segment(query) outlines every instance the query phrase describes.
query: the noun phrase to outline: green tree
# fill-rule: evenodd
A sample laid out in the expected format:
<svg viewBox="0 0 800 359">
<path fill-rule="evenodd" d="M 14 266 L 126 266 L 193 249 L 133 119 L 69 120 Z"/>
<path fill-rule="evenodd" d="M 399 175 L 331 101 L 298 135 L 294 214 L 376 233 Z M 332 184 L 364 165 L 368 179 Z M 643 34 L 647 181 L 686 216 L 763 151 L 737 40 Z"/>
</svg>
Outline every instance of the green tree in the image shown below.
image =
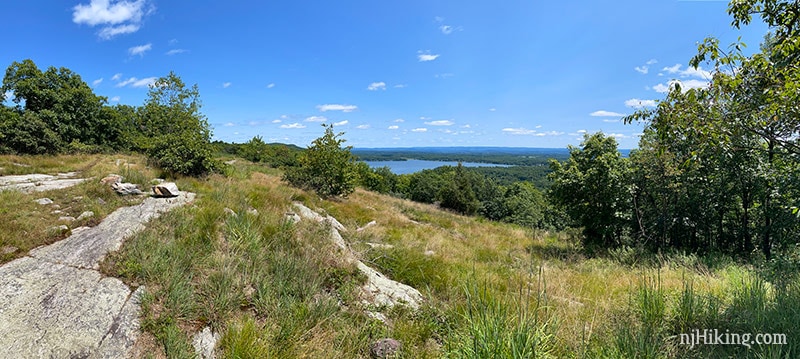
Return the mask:
<svg viewBox="0 0 800 359">
<path fill-rule="evenodd" d="M 284 176 L 285 180 L 294 186 L 313 190 L 323 197 L 334 197 L 338 196 L 345 197 L 354 191 L 358 180 L 358 175 L 355 165 L 355 158 L 351 153 L 351 146 L 341 147 L 346 140 L 340 138 L 344 133 L 334 133 L 333 125 L 323 125 L 325 132 L 323 136 L 314 140 L 309 148 L 299 156 L 299 167 L 287 169 Z"/>
<path fill-rule="evenodd" d="M 438 196 L 441 206 L 463 214 L 470 215 L 476 214 L 479 209 L 481 204 L 476 195 L 469 175 L 460 161 L 453 171 L 448 172 L 444 178 L 444 184 L 439 190 Z"/>
<path fill-rule="evenodd" d="M 612 137 L 608 137 L 599 132 L 594 134 L 585 136 L 580 148 L 569 146 L 570 158 L 563 164 L 554 160 L 550 163 L 553 172 L 548 176 L 553 182 L 549 194 L 553 202 L 564 207 L 568 215 L 583 228 L 586 244 L 591 247 L 612 247 L 621 243 L 630 217 L 630 195 L 628 183 L 629 171 L 628 165 L 617 149 L 617 141 Z"/>
<path fill-rule="evenodd" d="M 145 151 L 151 159 L 164 170 L 185 175 L 204 175 L 219 169 L 221 165 L 213 158 L 213 149 L 210 142 L 211 131 L 205 116 L 200 112 L 201 104 L 197 84 L 188 89 L 183 81 L 173 71 L 165 77 L 159 78 L 150 88 L 145 105 L 139 109 L 137 126 L 139 134 L 135 142 L 138 148 Z"/>
</svg>

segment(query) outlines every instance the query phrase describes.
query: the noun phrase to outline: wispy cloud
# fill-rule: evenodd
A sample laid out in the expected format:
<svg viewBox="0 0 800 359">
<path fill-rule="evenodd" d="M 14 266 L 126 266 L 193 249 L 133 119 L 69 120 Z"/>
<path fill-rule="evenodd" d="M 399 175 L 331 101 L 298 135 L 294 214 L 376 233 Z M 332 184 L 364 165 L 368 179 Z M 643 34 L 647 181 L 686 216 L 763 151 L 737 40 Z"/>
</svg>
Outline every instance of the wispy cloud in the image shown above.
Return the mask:
<svg viewBox="0 0 800 359">
<path fill-rule="evenodd" d="M 289 129 L 299 129 L 306 128 L 306 126 L 302 124 L 298 123 L 294 123 L 290 124 L 286 124 L 279 126 L 280 128 Z"/>
<path fill-rule="evenodd" d="M 139 30 L 141 26 L 143 18 L 152 13 L 156 9 L 145 0 L 127 1 L 95 0 L 90 0 L 90 4 L 80 4 L 73 7 L 72 21 L 77 24 L 85 24 L 91 27 L 102 26 L 97 35 L 103 39 L 110 39 L 118 35 L 133 33 Z"/>
<path fill-rule="evenodd" d="M 118 96 L 114 96 L 109 99 L 110 102 L 118 102 L 120 101 L 120 97 Z"/>
<path fill-rule="evenodd" d="M 325 104 L 323 105 L 319 105 L 318 104 L 317 109 L 322 112 L 330 111 L 334 111 L 351 112 L 358 109 L 358 107 L 354 105 L 331 104 Z"/>
<path fill-rule="evenodd" d="M 415 128 L 410 131 L 414 132 L 426 132 L 429 130 L 426 128 Z"/>
<path fill-rule="evenodd" d="M 96 87 L 97 86 L 102 83 L 104 79 L 102 78 L 101 78 L 94 80 L 92 83 L 92 85 Z"/>
<path fill-rule="evenodd" d="M 604 119 L 601 121 L 608 123 L 616 123 L 621 121 L 618 119 Z"/>
<path fill-rule="evenodd" d="M 232 127 L 237 126 L 234 123 L 230 122 L 226 123 L 222 126 L 228 127 Z"/>
<path fill-rule="evenodd" d="M 232 84 L 231 82 L 226 82 L 222 84 L 222 87 L 225 88 L 229 88 Z"/>
<path fill-rule="evenodd" d="M 112 76 L 111 80 L 113 81 L 117 81 L 121 79 L 122 74 L 120 73 L 116 73 L 116 74 Z"/>
<path fill-rule="evenodd" d="M 397 118 L 399 119 L 395 119 L 393 122 L 397 123 L 401 123 L 405 122 L 405 120 L 401 118 Z"/>
<path fill-rule="evenodd" d="M 496 110 L 496 108 L 489 108 L 488 110 L 491 112 L 495 112 Z"/>
<path fill-rule="evenodd" d="M 617 138 L 618 139 L 627 138 L 629 137 L 625 135 L 620 133 L 610 133 L 606 135 L 609 137 Z"/>
<path fill-rule="evenodd" d="M 408 86 L 405 84 L 398 84 L 393 86 L 395 88 L 404 88 Z"/>
<path fill-rule="evenodd" d="M 657 63 L 658 61 L 655 59 L 651 59 L 645 63 L 647 64 L 645 65 L 652 65 Z"/>
<path fill-rule="evenodd" d="M 710 80 L 713 76 L 711 72 L 703 69 L 699 65 L 697 68 L 691 67 L 682 70 L 682 64 L 675 64 L 674 66 L 668 67 L 663 68 L 662 70 L 670 74 L 676 74 L 682 78 L 693 77 L 703 79 Z"/>
<path fill-rule="evenodd" d="M 502 128 L 502 132 L 513 135 L 526 135 L 542 137 L 547 136 L 556 136 L 563 135 L 565 132 L 551 131 L 545 132 L 541 132 L 534 130 L 523 128 Z"/>
<path fill-rule="evenodd" d="M 590 116 L 597 117 L 622 117 L 626 115 L 624 114 L 614 112 L 602 110 L 600 110 L 594 112 L 590 114 Z"/>
<path fill-rule="evenodd" d="M 439 27 L 441 28 L 440 29 L 443 34 L 447 35 L 451 34 L 454 30 L 452 26 L 448 25 L 443 25 Z"/>
<path fill-rule="evenodd" d="M 434 77 L 436 78 L 445 79 L 453 77 L 455 75 L 452 73 L 444 73 L 440 74 L 435 74 Z"/>
<path fill-rule="evenodd" d="M 386 90 L 386 86 L 385 82 L 372 82 L 367 88 L 368 90 L 373 91 L 382 90 Z"/>
<path fill-rule="evenodd" d="M 440 16 L 435 16 L 434 19 L 435 22 L 440 22 L 444 21 L 444 18 Z"/>
<path fill-rule="evenodd" d="M 426 125 L 435 126 L 450 126 L 454 124 L 455 122 L 451 120 L 435 120 L 437 121 L 433 121 L 425 122 Z"/>
<path fill-rule="evenodd" d="M 322 116 L 310 116 L 303 121 L 308 122 L 325 122 L 329 120 L 326 117 Z"/>
<path fill-rule="evenodd" d="M 276 120 L 272 120 L 272 123 L 280 123 L 283 121 L 279 119 L 274 119 Z"/>
<path fill-rule="evenodd" d="M 275 87 L 275 84 L 273 83 L 271 83 L 267 85 L 267 89 L 268 88 L 270 89 Z"/>
<path fill-rule="evenodd" d="M 438 54 L 431 54 L 429 50 L 424 51 L 420 50 L 419 52 L 418 50 L 418 60 L 421 62 L 427 62 L 436 60 L 440 55 Z"/>
<path fill-rule="evenodd" d="M 146 52 L 152 49 L 152 45 L 153 44 L 149 43 L 147 44 L 131 47 L 128 49 L 128 53 L 132 56 L 134 56 L 138 55 L 142 58 Z"/>
<path fill-rule="evenodd" d="M 635 69 L 634 70 L 642 74 L 647 74 L 649 70 L 649 67 L 647 66 L 638 66 L 633 68 Z"/>
<path fill-rule="evenodd" d="M 392 125 L 387 128 L 390 130 L 395 130 L 399 129 L 399 126 L 395 125 Z"/>
<path fill-rule="evenodd" d="M 644 100 L 636 98 L 635 98 L 624 101 L 625 106 L 633 108 L 654 107 L 658 104 L 657 103 L 656 100 Z"/>
<path fill-rule="evenodd" d="M 349 122 L 348 120 L 344 120 L 342 121 L 341 121 L 333 123 L 333 125 L 338 126 L 342 126 L 348 124 Z"/>
<path fill-rule="evenodd" d="M 187 52 L 187 50 L 183 49 L 173 49 L 166 52 L 166 55 L 171 56 Z"/>
<path fill-rule="evenodd" d="M 357 129 L 369 129 L 370 127 L 371 126 L 367 124 L 364 124 L 356 126 Z"/>
<path fill-rule="evenodd" d="M 147 87 L 155 83 L 157 79 L 156 77 L 151 77 L 140 79 L 132 77 L 128 79 L 118 83 L 114 86 L 119 87 L 123 87 L 128 86 L 136 88 Z"/>
</svg>

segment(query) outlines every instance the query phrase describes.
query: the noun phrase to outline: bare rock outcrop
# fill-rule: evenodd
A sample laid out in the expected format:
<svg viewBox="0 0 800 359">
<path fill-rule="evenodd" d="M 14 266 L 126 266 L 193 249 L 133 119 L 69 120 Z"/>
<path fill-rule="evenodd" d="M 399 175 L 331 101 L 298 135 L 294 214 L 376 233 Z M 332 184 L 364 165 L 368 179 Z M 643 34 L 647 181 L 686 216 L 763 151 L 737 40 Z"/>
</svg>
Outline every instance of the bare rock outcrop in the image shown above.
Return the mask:
<svg viewBox="0 0 800 359">
<path fill-rule="evenodd" d="M 391 307 L 397 305 L 407 305 L 413 309 L 417 309 L 423 300 L 421 293 L 414 288 L 386 277 L 376 270 L 363 263 L 349 247 L 341 236 L 339 228 L 344 229 L 344 226 L 331 216 L 324 217 L 300 203 L 296 202 L 293 205 L 301 217 L 319 222 L 325 222 L 331 226 L 330 239 L 341 249 L 346 260 L 352 263 L 354 262 L 359 270 L 367 276 L 367 281 L 362 287 L 362 298 L 366 304 L 382 307 L 381 306 Z"/>
<path fill-rule="evenodd" d="M 78 184 L 86 180 L 82 178 L 73 178 L 78 174 L 74 172 L 60 173 L 56 175 L 34 174 L 22 175 L 0 176 L 0 191 L 9 190 L 14 190 L 27 193 L 48 191 L 50 190 L 67 188 Z"/>
<path fill-rule="evenodd" d="M 28 255 L 0 266 L 0 352 L 2 357 L 17 358 L 128 358 L 139 333 L 140 296 L 144 289 L 140 286 L 135 292 L 117 278 L 104 277 L 96 268 L 109 251 L 118 250 L 125 238 L 144 228 L 144 223 L 166 211 L 190 202 L 195 195 L 188 193 L 177 198 L 169 199 L 149 198 L 137 206 L 119 208 L 96 227 L 74 229 L 71 236 L 59 242 L 32 250 Z"/>
</svg>

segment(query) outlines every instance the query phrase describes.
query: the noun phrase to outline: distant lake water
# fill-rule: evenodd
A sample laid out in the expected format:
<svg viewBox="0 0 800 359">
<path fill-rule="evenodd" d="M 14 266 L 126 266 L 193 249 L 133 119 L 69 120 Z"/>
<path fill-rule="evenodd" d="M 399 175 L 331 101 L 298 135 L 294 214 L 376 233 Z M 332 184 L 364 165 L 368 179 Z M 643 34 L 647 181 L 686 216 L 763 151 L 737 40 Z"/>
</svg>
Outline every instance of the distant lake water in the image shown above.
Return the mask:
<svg viewBox="0 0 800 359">
<path fill-rule="evenodd" d="M 410 159 L 403 161 L 365 161 L 371 168 L 378 168 L 388 166 L 393 173 L 398 174 L 408 174 L 418 172 L 427 169 L 431 169 L 443 166 L 457 166 L 459 162 L 453 161 L 435 161 Z M 462 162 L 462 165 L 466 167 L 511 167 L 508 165 L 484 163 Z"/>
</svg>

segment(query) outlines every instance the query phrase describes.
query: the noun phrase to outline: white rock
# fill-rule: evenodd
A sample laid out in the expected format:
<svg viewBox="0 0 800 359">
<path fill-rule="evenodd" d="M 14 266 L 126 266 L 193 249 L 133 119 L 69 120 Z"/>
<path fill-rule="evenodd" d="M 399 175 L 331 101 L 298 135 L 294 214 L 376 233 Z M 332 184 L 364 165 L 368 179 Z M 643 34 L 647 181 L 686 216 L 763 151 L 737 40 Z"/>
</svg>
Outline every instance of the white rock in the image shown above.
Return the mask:
<svg viewBox="0 0 800 359">
<path fill-rule="evenodd" d="M 205 359 L 215 359 L 216 357 L 214 350 L 220 337 L 218 333 L 213 333 L 209 327 L 205 327 L 202 331 L 194 335 L 193 340 L 193 347 L 198 358 Z"/>
<path fill-rule="evenodd" d="M 86 211 L 82 213 L 81 213 L 77 219 L 78 221 L 93 217 L 94 217 L 94 213 L 91 211 Z"/>
<path fill-rule="evenodd" d="M 121 195 L 141 195 L 142 191 L 138 189 L 137 185 L 130 183 L 120 183 L 118 182 L 111 185 L 112 189 Z"/>
<path fill-rule="evenodd" d="M 357 230 L 355 231 L 360 232 L 364 230 L 377 224 L 377 222 L 373 220 L 374 221 L 371 221 L 364 226 L 357 229 Z"/>
<path fill-rule="evenodd" d="M 38 204 L 43 205 L 52 204 L 53 202 L 51 199 L 47 198 L 40 198 L 35 200 Z"/>
<path fill-rule="evenodd" d="M 158 197 L 171 197 L 178 196 L 180 192 L 177 186 L 174 182 L 163 182 L 152 187 L 154 194 Z"/>
<path fill-rule="evenodd" d="M 72 222 L 76 220 L 74 217 L 70 216 L 63 216 L 59 217 L 58 221 L 63 222 Z"/>
</svg>

